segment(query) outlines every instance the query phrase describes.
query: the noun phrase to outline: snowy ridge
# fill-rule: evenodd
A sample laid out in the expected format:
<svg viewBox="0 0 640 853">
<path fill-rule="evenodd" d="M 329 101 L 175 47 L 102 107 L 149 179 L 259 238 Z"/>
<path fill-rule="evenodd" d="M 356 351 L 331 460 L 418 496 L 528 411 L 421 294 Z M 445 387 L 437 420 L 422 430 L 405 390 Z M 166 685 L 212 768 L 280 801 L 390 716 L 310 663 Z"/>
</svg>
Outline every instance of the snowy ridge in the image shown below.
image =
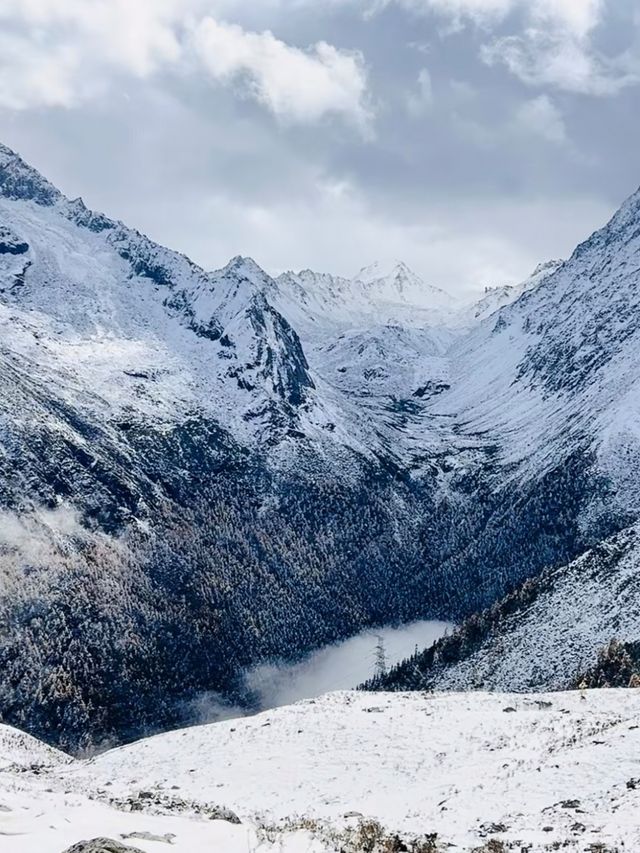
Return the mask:
<svg viewBox="0 0 640 853">
<path fill-rule="evenodd" d="M 640 843 L 637 815 L 640 695 L 635 691 L 597 691 L 528 696 L 503 694 L 335 694 L 250 718 L 172 732 L 83 761 L 65 764 L 31 743 L 32 763 L 49 765 L 32 773 L 0 763 L 0 828 L 5 853 L 59 853 L 82 838 L 109 836 L 151 853 L 165 840 L 179 853 L 210 849 L 320 853 L 351 848 L 360 822 L 374 820 L 403 838 L 431 836 L 439 853 L 451 847 L 466 853 L 503 842 L 506 849 L 565 850 L 636 849 Z M 22 741 L 22 735 L 5 730 L 0 751 Z"/>
<path fill-rule="evenodd" d="M 523 294 L 535 288 L 559 269 L 564 262 L 560 260 L 552 260 L 538 265 L 531 276 L 518 285 L 506 285 L 485 288 L 485 295 L 465 311 L 461 313 L 461 318 L 467 322 L 484 320 L 500 309 L 514 302 Z"/>
<path fill-rule="evenodd" d="M 332 323 L 339 327 L 368 325 L 373 326 L 398 325 L 413 327 L 442 326 L 454 316 L 457 305 L 455 300 L 447 293 L 426 283 L 401 261 L 387 263 L 377 262 L 363 269 L 352 279 L 317 273 L 307 270 L 298 273 L 286 272 L 276 280 L 279 292 L 276 298 L 279 309 L 294 322 L 305 328 L 312 335 L 315 327 Z"/>
<path fill-rule="evenodd" d="M 81 199 L 69 201 L 16 155 L 4 148 L 0 179 L 0 211 L 7 234 L 5 254 L 0 253 L 0 286 L 10 313 L 30 327 L 39 313 L 44 323 L 42 338 L 70 342 L 69 356 L 58 346 L 64 370 L 74 371 L 76 382 L 98 389 L 108 405 L 133 411 L 147 395 L 152 403 L 148 413 L 178 422 L 193 412 L 205 411 L 243 442 L 277 435 L 281 438 L 291 426 L 321 444 L 341 442 L 365 456 L 380 449 L 404 460 L 416 459 L 421 442 L 427 448 L 451 444 L 452 434 L 421 409 L 426 389 L 443 390 L 450 380 L 454 342 L 463 334 L 465 312 L 446 293 L 425 283 L 401 262 L 371 265 L 350 280 L 307 271 L 272 279 L 250 259 L 235 258 L 222 270 L 208 274 L 183 256 L 159 246 L 132 229 L 87 209 Z M 128 392 L 122 374 L 138 374 L 137 387 Z M 537 271 L 525 289 L 533 288 L 548 275 L 547 269 Z M 394 411 L 399 402 L 407 400 L 416 412 Z M 95 366 L 76 356 L 84 352 L 92 359 L 95 350 Z M 353 410 L 362 389 L 366 405 Z M 473 319 L 486 317 L 490 309 L 485 305 Z M 40 369 L 50 370 L 51 350 Z M 52 320 L 63 327 L 47 329 Z"/>
<path fill-rule="evenodd" d="M 81 199 L 68 200 L 14 153 L 5 148 L 0 173 L 0 216 L 6 237 L 0 236 L 0 291 L 10 316 L 31 329 L 40 317 L 42 342 L 53 340 L 38 370 L 51 373 L 54 348 L 64 373 L 72 373 L 75 385 L 98 389 L 106 405 L 127 415 L 144 405 L 145 415 L 176 423 L 203 411 L 242 442 L 281 441 L 291 428 L 322 445 L 339 443 L 366 456 L 388 446 L 404 421 L 386 412 L 396 375 L 405 374 L 400 393 L 408 398 L 425 383 L 439 380 L 446 369 L 436 365 L 433 377 L 428 362 L 436 346 L 440 359 L 453 333 L 441 327 L 452 301 L 446 294 L 424 284 L 401 263 L 387 270 L 376 264 L 351 281 L 312 273 L 271 278 L 251 259 L 237 257 L 218 272 L 205 272 L 183 256 L 155 244 L 140 233 L 87 208 Z M 383 398 L 379 406 L 355 414 L 351 393 L 345 395 L 341 376 L 323 362 L 322 349 L 356 330 L 366 339 L 363 352 L 350 348 L 344 356 L 365 384 L 382 369 L 386 378 L 374 392 Z M 414 454 L 415 435 L 409 430 L 406 447 L 401 444 L 396 451 L 400 456 Z M 412 340 L 407 351 L 388 326 L 401 327 Z M 367 349 L 381 350 L 372 362 Z M 121 380 L 135 373 L 136 383 Z M 434 329 L 429 333 L 419 327 L 425 323 Z"/>
<path fill-rule="evenodd" d="M 72 346 L 70 362 L 77 363 L 75 351 L 86 349 L 97 362 L 106 343 L 109 351 L 102 368 L 112 367 L 99 384 L 112 406 L 125 391 L 121 379 L 123 372 L 163 376 L 162 405 L 165 415 L 180 420 L 187 410 L 208 410 L 215 399 L 215 415 L 223 424 L 245 440 L 269 424 L 272 407 L 291 416 L 290 399 L 300 402 L 312 385 L 297 336 L 263 296 L 271 280 L 255 265 L 236 259 L 218 273 L 206 273 L 182 255 L 160 247 L 136 231 L 88 210 L 80 199 L 70 202 L 17 156 L 4 149 L 0 173 L 0 215 L 14 245 L 27 246 L 25 251 L 0 253 L 0 271 L 6 303 L 13 314 L 25 310 L 24 323 L 32 325 L 39 314 L 43 318 L 43 337 L 50 337 L 46 327 L 52 320 L 61 325 L 54 333 L 61 344 L 66 339 Z M 96 386 L 89 374 L 94 365 L 80 361 L 76 373 L 79 381 Z M 158 389 L 147 382 L 152 397 Z"/>
<path fill-rule="evenodd" d="M 5 725 L 0 724 L 0 774 L 4 773 L 9 768 L 28 768 L 33 765 L 55 767 L 72 763 L 72 759 L 63 753 L 22 732 Z M 0 792 L 2 787 L 0 783 Z"/>
<path fill-rule="evenodd" d="M 63 202 L 64 198 L 58 190 L 32 167 L 27 164 L 12 150 L 0 143 L 0 185 L 1 195 L 14 200 L 31 199 L 42 205 L 52 205 L 59 202 Z"/>
<path fill-rule="evenodd" d="M 392 303 L 405 303 L 414 307 L 422 307 L 426 309 L 436 310 L 440 308 L 451 308 L 455 302 L 450 295 L 438 288 L 428 285 L 403 262 L 397 259 L 387 263 L 378 261 L 371 265 L 362 269 L 355 277 L 355 283 L 360 286 L 361 290 L 377 301 Z"/>
</svg>

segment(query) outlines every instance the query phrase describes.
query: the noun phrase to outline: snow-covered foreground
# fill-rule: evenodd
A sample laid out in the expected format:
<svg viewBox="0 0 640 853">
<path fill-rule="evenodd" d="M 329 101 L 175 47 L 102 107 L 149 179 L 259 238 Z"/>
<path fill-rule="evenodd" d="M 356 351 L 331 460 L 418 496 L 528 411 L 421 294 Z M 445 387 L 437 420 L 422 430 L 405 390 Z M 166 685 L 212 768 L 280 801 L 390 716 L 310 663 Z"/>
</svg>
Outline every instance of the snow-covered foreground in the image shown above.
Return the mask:
<svg viewBox="0 0 640 853">
<path fill-rule="evenodd" d="M 73 761 L 9 728 L 0 729 L 0 847 L 4 853 L 60 853 L 79 839 L 109 836 L 151 853 L 169 842 L 178 853 L 277 851 L 308 853 L 350 848 L 335 835 L 371 817 L 405 838 L 436 833 L 441 849 L 474 850 L 492 840 L 505 842 L 504 849 L 640 850 L 640 691 L 629 690 L 523 696 L 508 694 L 387 694 L 339 693 L 246 718 L 169 733 L 113 750 L 87 761 Z M 241 823 L 219 820 L 220 809 L 233 811 Z"/>
</svg>

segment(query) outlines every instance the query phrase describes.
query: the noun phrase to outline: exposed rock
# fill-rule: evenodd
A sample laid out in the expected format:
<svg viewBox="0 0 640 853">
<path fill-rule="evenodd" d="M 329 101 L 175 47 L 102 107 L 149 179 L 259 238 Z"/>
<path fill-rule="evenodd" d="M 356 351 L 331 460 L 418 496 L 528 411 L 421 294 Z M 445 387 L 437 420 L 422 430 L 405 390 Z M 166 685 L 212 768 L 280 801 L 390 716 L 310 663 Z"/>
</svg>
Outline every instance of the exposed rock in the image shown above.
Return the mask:
<svg viewBox="0 0 640 853">
<path fill-rule="evenodd" d="M 16 236 L 12 231 L 5 227 L 0 226 L 0 255 L 6 254 L 11 255 L 16 255 L 25 254 L 29 249 L 28 243 Z"/>
<path fill-rule="evenodd" d="M 211 820 L 219 820 L 238 825 L 242 822 L 236 813 L 225 807 L 206 803 L 190 801 L 178 797 L 166 795 L 158 791 L 140 791 L 125 798 L 115 798 L 110 800 L 110 804 L 120 810 L 131 812 L 145 812 L 153 814 L 192 813 L 204 816 Z"/>
<path fill-rule="evenodd" d="M 166 833 L 162 835 L 155 834 L 147 831 L 140 832 L 134 832 L 122 835 L 121 837 L 125 840 L 136 839 L 163 843 L 172 844 L 176 836 L 172 833 Z"/>
<path fill-rule="evenodd" d="M 138 848 L 127 846 L 117 841 L 106 838 L 97 838 L 92 840 L 79 842 L 66 850 L 64 853 L 144 853 Z"/>
</svg>

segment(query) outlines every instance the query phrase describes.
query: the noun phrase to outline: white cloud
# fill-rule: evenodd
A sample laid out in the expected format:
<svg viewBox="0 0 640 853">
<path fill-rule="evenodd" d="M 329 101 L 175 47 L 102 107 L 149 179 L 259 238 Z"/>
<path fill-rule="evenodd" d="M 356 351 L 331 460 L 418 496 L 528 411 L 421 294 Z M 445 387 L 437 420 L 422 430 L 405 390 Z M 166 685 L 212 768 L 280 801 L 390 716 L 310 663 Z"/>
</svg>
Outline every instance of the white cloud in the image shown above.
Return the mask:
<svg viewBox="0 0 640 853">
<path fill-rule="evenodd" d="M 637 67 L 631 67 L 626 56 L 605 57 L 594 48 L 594 33 L 605 17 L 608 5 L 613 5 L 613 0 L 567 0 L 382 0 L 382 5 L 396 4 L 416 12 L 429 12 L 438 15 L 458 28 L 469 22 L 488 28 L 498 24 L 505 25 L 511 14 L 519 29 L 483 45 L 481 55 L 488 64 L 504 66 L 526 84 L 534 86 L 549 86 L 576 93 L 595 95 L 614 94 L 626 86 L 640 83 Z"/>
<path fill-rule="evenodd" d="M 177 28 L 181 16 L 179 0 L 138 0 L 134 5 L 125 0 L 0 0 L 0 105 L 14 109 L 37 107 L 71 107 L 103 90 L 111 73 L 118 71 L 138 77 L 148 76 L 166 64 L 176 62 L 181 54 Z"/>
<path fill-rule="evenodd" d="M 207 74 L 218 82 L 243 83 L 243 90 L 278 116 L 293 122 L 315 122 L 329 113 L 338 113 L 365 129 L 371 116 L 366 105 L 367 76 L 362 57 L 358 53 L 339 50 L 324 41 L 305 51 L 277 39 L 272 33 L 249 33 L 240 27 L 203 16 L 205 0 L 21 0 L 0 0 L 0 107 L 16 110 L 43 107 L 73 107 L 101 93 L 120 75 L 144 78 L 166 68 L 184 69 Z"/>
<path fill-rule="evenodd" d="M 86 86 L 86 78 L 79 81 L 74 80 L 78 66 L 77 52 L 69 45 L 48 46 L 44 51 L 24 37 L 0 32 L 0 105 L 15 110 L 23 109 L 29 106 L 71 106 Z"/>
<path fill-rule="evenodd" d="M 89 534 L 82 526 L 77 512 L 69 506 L 63 505 L 55 509 L 38 509 L 19 514 L 9 511 L 0 511 L 0 552 L 2 567 L 0 574 L 0 589 L 4 587 L 14 570 L 24 566 L 45 566 L 63 551 L 72 539 L 87 539 Z"/>
<path fill-rule="evenodd" d="M 393 665 L 410 656 L 416 647 L 425 648 L 437 641 L 454 626 L 442 622 L 424 621 L 414 623 L 398 628 L 381 628 L 374 631 L 365 631 L 345 641 L 324 647 L 300 662 L 293 664 L 282 662 L 261 665 L 245 674 L 246 684 L 259 698 L 261 710 L 277 707 L 301 700 L 316 697 L 331 691 L 351 689 L 371 676 L 374 670 L 374 652 L 379 636 L 383 639 L 388 664 Z"/>
<path fill-rule="evenodd" d="M 624 55 L 612 59 L 599 54 L 587 40 L 568 37 L 561 32 L 530 28 L 522 36 L 508 36 L 497 39 L 482 49 L 483 59 L 490 65 L 503 64 L 525 84 L 533 86 L 549 86 L 573 93 L 598 96 L 614 95 L 626 87 L 640 82 L 639 70 L 628 62 Z"/>
<path fill-rule="evenodd" d="M 547 95 L 542 95 L 525 102 L 517 112 L 516 121 L 519 127 L 525 131 L 541 137 L 553 143 L 560 144 L 566 142 L 567 138 L 565 124 L 561 111 Z"/>
<path fill-rule="evenodd" d="M 247 32 L 237 25 L 221 23 L 209 17 L 200 22 L 193 35 L 196 53 L 212 77 L 219 82 L 238 82 L 246 93 L 269 108 L 276 116 L 289 121 L 313 122 L 330 113 L 343 114 L 361 127 L 366 128 L 371 117 L 366 105 L 367 77 L 362 56 L 358 53 L 341 51 L 326 42 L 319 42 L 308 51 L 289 46 L 269 32 L 257 33 Z"/>
<path fill-rule="evenodd" d="M 431 11 L 456 20 L 469 19 L 478 22 L 503 19 L 513 11 L 523 11 L 531 21 L 561 26 L 577 36 L 586 36 L 599 22 L 605 0 L 383 0 L 385 6 L 392 2 L 417 11 Z"/>
<path fill-rule="evenodd" d="M 592 34 L 603 19 L 606 9 L 605 0 L 536 0 L 526 3 L 521 0 L 513 0 L 514 6 L 523 6 L 528 15 L 528 24 L 522 33 L 501 37 L 483 48 L 482 56 L 490 64 L 502 64 L 525 83 L 534 86 L 550 86 L 572 92 L 596 95 L 612 94 L 636 80 L 616 67 L 615 63 L 601 57 L 593 47 Z"/>
<path fill-rule="evenodd" d="M 573 36 L 580 39 L 587 37 L 600 21 L 605 8 L 605 0 L 534 0 L 534 2 L 526 3 L 525 6 L 529 6 L 532 20 L 538 21 L 543 25 L 550 22 L 560 26 Z"/>
</svg>

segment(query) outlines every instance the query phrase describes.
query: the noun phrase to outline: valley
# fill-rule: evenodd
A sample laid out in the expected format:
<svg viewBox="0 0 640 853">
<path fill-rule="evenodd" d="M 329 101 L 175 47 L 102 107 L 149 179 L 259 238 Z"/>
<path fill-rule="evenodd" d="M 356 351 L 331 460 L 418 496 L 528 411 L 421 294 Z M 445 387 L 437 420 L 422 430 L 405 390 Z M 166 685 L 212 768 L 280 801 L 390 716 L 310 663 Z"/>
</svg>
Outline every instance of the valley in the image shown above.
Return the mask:
<svg viewBox="0 0 640 853">
<path fill-rule="evenodd" d="M 309 271 L 272 278 L 250 259 L 238 257 L 214 273 L 64 195 L 9 148 L 0 151 L 0 304 L 2 403 L 0 474 L 2 589 L 0 597 L 0 712 L 4 721 L 64 749 L 82 752 L 200 721 L 203 695 L 254 712 L 262 701 L 244 677 L 259 666 L 296 664 L 318 649 L 381 626 L 428 620 L 461 623 L 517 591 L 527 580 L 561 568 L 634 523 L 638 515 L 637 457 L 637 311 L 638 195 L 632 196 L 609 224 L 576 249 L 570 260 L 542 265 L 527 283 L 486 293 L 474 309 L 425 284 L 402 263 L 372 265 L 350 280 Z M 539 678 L 508 681 L 510 691 L 552 683 L 544 666 Z M 552 686 L 569 687 L 574 672 L 560 667 Z M 450 683 L 460 690 L 474 680 L 461 676 Z"/>
</svg>

